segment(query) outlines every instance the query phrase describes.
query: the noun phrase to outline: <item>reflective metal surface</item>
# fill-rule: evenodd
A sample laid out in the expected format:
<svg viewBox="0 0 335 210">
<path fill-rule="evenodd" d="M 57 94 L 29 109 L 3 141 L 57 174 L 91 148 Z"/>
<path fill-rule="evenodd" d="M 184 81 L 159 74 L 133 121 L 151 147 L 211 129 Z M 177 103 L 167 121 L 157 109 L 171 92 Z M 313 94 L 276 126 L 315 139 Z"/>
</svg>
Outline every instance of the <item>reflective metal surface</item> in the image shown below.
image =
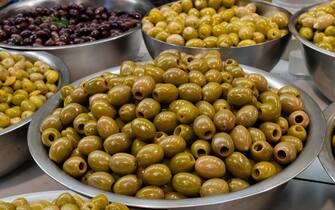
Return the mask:
<svg viewBox="0 0 335 210">
<path fill-rule="evenodd" d="M 0 176 L 2 176 L 16 168 L 30 157 L 27 144 L 27 137 L 28 123 L 32 120 L 32 116 L 18 123 L 8 127 L 0 132 L 0 156 L 1 154 L 0 163 Z M 50 54 L 41 52 L 29 52 L 13 51 L 9 51 L 10 53 L 22 55 L 32 60 L 40 60 L 44 62 L 55 69 L 59 71 L 60 75 L 60 79 L 58 84 L 58 88 L 62 87 L 70 82 L 70 78 L 68 69 L 66 65 L 58 58 Z M 32 115 L 37 115 L 38 111 Z"/>
<path fill-rule="evenodd" d="M 44 200 L 48 200 L 48 201 L 56 199 L 57 197 L 63 193 L 69 193 L 74 194 L 73 192 L 64 190 L 57 190 L 55 191 L 47 191 L 31 193 L 16 195 L 15 195 L 8 197 L 0 198 L 0 200 L 1 200 L 5 202 L 11 202 L 16 199 L 22 197 L 27 199 L 29 203 L 30 202 L 34 202 Z"/>
<path fill-rule="evenodd" d="M 321 48 L 317 46 L 313 43 L 309 41 L 302 38 L 296 29 L 297 20 L 299 16 L 307 11 L 311 8 L 320 4 L 316 4 L 311 6 L 304 8 L 299 11 L 292 16 L 289 23 L 289 28 L 292 34 L 299 40 L 302 45 L 303 49 L 303 53 L 306 66 L 310 74 L 314 80 L 321 92 L 328 98 L 333 101 L 335 101 L 335 87 L 334 83 L 335 77 L 335 71 L 333 71 L 333 66 L 335 66 L 335 53 Z"/>
<path fill-rule="evenodd" d="M 73 81 L 96 72 L 110 67 L 119 65 L 122 60 L 133 58 L 138 54 L 141 42 L 141 37 L 139 29 L 140 26 L 138 26 L 116 37 L 99 40 L 92 42 L 80 44 L 63 46 L 41 47 L 33 47 L 15 46 L 3 44 L 0 43 L 0 47 L 11 49 L 22 50 L 46 51 L 60 57 L 68 66 L 71 72 L 71 78 Z M 82 3 L 90 5 L 102 5 L 111 10 L 134 11 L 138 11 L 144 14 L 151 8 L 153 7 L 149 0 L 68 0 L 25 0 L 11 5 L 0 11 L 0 19 L 10 15 L 16 14 L 18 11 L 36 7 L 37 5 L 41 5 L 50 7 L 56 4 L 67 4 L 71 2 Z"/>
<path fill-rule="evenodd" d="M 107 197 L 111 200 L 124 203 L 131 206 L 147 208 L 162 208 L 166 209 L 175 208 L 185 208 L 208 209 L 208 205 L 214 208 L 245 209 L 250 209 L 251 204 L 255 209 L 268 209 L 267 203 L 276 197 L 281 188 L 277 188 L 295 177 L 311 164 L 319 152 L 323 143 L 325 132 L 325 120 L 319 107 L 306 93 L 302 91 L 302 99 L 305 105 L 305 110 L 309 113 L 314 113 L 310 117 L 311 124 L 309 128 L 309 136 L 304 150 L 294 162 L 284 170 L 277 175 L 269 179 L 254 185 L 244 190 L 224 195 L 202 198 L 192 198 L 184 200 L 173 201 L 161 200 L 145 200 L 132 197 L 119 195 L 102 191 L 84 184 L 68 175 L 49 159 L 47 152 L 41 142 L 40 136 L 39 127 L 44 118 L 54 110 L 61 102 L 59 93 L 43 107 L 30 125 L 28 136 L 28 143 L 30 151 L 34 159 L 41 169 L 57 181 L 69 188 L 79 193 L 89 196 L 94 196 L 101 193 L 105 193 Z M 283 87 L 286 83 L 276 79 L 266 72 L 250 67 L 242 66 L 247 73 L 255 72 L 264 75 L 269 82 L 270 86 L 277 88 Z M 101 72 L 87 77 L 72 84 L 77 86 L 80 82 L 101 74 Z M 119 72 L 119 66 L 108 70 L 115 73 Z M 256 208 L 255 199 L 259 200 Z"/>
<path fill-rule="evenodd" d="M 233 58 L 237 60 L 242 64 L 255 67 L 267 71 L 271 71 L 273 67 L 277 64 L 284 52 L 289 41 L 291 37 L 290 33 L 280 39 L 269 41 L 252 46 L 242 47 L 218 48 L 194 48 L 169 44 L 151 37 L 145 34 L 143 30 L 141 29 L 144 41 L 149 52 L 151 57 L 155 57 L 161 52 L 165 50 L 173 48 L 191 54 L 197 54 L 197 53 L 214 49 L 219 51 L 221 53 L 221 57 L 225 60 L 229 58 Z M 279 7 L 267 2 L 254 0 L 242 0 L 238 1 L 240 5 L 244 5 L 251 2 L 255 3 L 257 7 L 257 13 L 263 16 L 268 16 L 272 14 L 277 11 L 281 11 L 285 13 L 290 17 L 291 16 L 290 12 L 285 9 Z"/>
<path fill-rule="evenodd" d="M 327 121 L 327 131 L 325 139 L 324 145 L 320 154 L 319 153 L 319 158 L 321 162 L 321 163 L 328 174 L 332 179 L 335 183 L 335 158 L 332 149 L 332 144 L 331 146 L 332 138 L 333 134 L 334 136 L 335 122 L 335 103 L 332 103 L 324 112 L 324 116 L 326 117 Z"/>
</svg>

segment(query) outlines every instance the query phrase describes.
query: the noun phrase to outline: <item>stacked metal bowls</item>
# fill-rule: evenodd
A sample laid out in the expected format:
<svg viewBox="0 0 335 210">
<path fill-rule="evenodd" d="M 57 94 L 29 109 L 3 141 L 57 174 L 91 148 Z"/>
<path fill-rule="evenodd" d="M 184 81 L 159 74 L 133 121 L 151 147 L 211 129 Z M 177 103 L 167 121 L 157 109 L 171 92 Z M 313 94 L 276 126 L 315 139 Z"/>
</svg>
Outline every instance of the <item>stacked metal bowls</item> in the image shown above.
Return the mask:
<svg viewBox="0 0 335 210">
<path fill-rule="evenodd" d="M 306 12 L 310 9 L 321 4 L 316 4 L 302 9 L 293 15 L 290 20 L 289 24 L 289 28 L 291 32 L 299 41 L 302 45 L 304 61 L 309 72 L 316 84 L 319 90 L 330 100 L 335 101 L 335 87 L 334 83 L 335 79 L 335 72 L 333 68 L 335 65 L 335 53 L 321 48 L 317 46 L 313 43 L 301 37 L 299 33 L 296 28 L 297 21 L 300 15 Z"/>
<path fill-rule="evenodd" d="M 35 51 L 45 51 L 54 54 L 63 60 L 68 66 L 71 72 L 71 79 L 76 80 L 85 76 L 110 67 L 119 65 L 123 60 L 133 58 L 137 55 L 140 49 L 141 42 L 141 37 L 139 29 L 140 25 L 118 36 L 87 43 L 63 46 L 41 47 L 17 46 L 2 44 L 0 42 L 0 47 L 11 49 L 26 51 L 30 50 Z M 144 15 L 153 7 L 149 0 L 77 0 L 74 2 L 97 6 L 103 6 L 110 10 L 117 10 L 130 12 L 137 11 Z M 74 1 L 70 0 L 25 0 L 11 5 L 0 11 L 0 19 L 17 13 L 18 11 L 36 7 L 38 5 L 51 7 L 57 4 L 68 4 Z"/>
<path fill-rule="evenodd" d="M 198 53 L 210 50 L 218 50 L 221 54 L 222 59 L 225 60 L 229 58 L 233 58 L 237 60 L 242 64 L 255 67 L 267 71 L 271 71 L 273 68 L 279 61 L 284 52 L 289 41 L 291 37 L 290 33 L 276 40 L 268 41 L 258 44 L 252 46 L 242 47 L 216 48 L 194 48 L 182 46 L 178 46 L 161 41 L 149 36 L 141 28 L 144 41 L 149 52 L 151 57 L 155 57 L 161 52 L 168 49 L 175 49 L 191 54 L 198 54 Z M 257 9 L 257 13 L 262 16 L 268 16 L 278 11 L 284 12 L 286 14 L 291 18 L 291 13 L 287 10 L 279 7 L 267 2 L 254 0 L 242 0 L 237 2 L 241 6 L 245 5 L 252 2 L 256 5 Z"/>
<path fill-rule="evenodd" d="M 0 177 L 6 174 L 16 168 L 20 165 L 30 157 L 28 148 L 27 143 L 27 139 L 28 123 L 32 120 L 32 116 L 26 119 L 19 122 L 0 131 L 0 153 L 2 158 L 0 158 Z M 32 60 L 40 60 L 44 62 L 53 68 L 59 71 L 60 77 L 58 84 L 58 88 L 59 88 L 69 83 L 70 81 L 69 71 L 66 65 L 58 58 L 50 54 L 41 52 L 29 52 L 11 51 L 7 51 L 13 54 L 19 54 L 24 56 Z M 38 111 L 32 115 L 38 115 Z"/>
<path fill-rule="evenodd" d="M 70 189 L 82 194 L 89 196 L 94 196 L 103 193 L 111 200 L 118 202 L 124 203 L 130 206 L 145 208 L 162 208 L 166 209 L 175 208 L 187 208 L 208 209 L 208 205 L 214 208 L 242 209 L 250 209 L 250 203 L 253 203 L 253 208 L 260 209 L 268 209 L 267 202 L 276 198 L 276 195 L 280 189 L 279 187 L 293 178 L 301 172 L 311 164 L 317 156 L 321 148 L 326 130 L 325 120 L 319 107 L 307 94 L 301 91 L 301 96 L 304 103 L 306 112 L 310 114 L 310 118 L 309 135 L 304 149 L 295 161 L 276 176 L 256 184 L 244 190 L 223 195 L 208 197 L 196 198 L 192 198 L 174 201 L 162 200 L 150 200 L 150 203 L 146 200 L 133 197 L 125 196 L 103 191 L 85 184 L 68 175 L 51 160 L 48 157 L 48 153 L 41 141 L 41 136 L 39 128 L 44 118 L 52 112 L 62 101 L 58 92 L 38 113 L 30 125 L 28 136 L 28 143 L 30 151 L 34 159 L 41 169 L 57 181 Z M 270 87 L 279 88 L 287 84 L 276 79 L 266 72 L 250 67 L 242 66 L 247 73 L 258 73 L 263 75 L 268 80 Z M 101 72 L 96 74 L 91 75 L 73 83 L 72 85 L 76 86 L 82 82 L 101 74 Z M 107 71 L 115 73 L 119 73 L 119 67 L 115 67 Z"/>
</svg>

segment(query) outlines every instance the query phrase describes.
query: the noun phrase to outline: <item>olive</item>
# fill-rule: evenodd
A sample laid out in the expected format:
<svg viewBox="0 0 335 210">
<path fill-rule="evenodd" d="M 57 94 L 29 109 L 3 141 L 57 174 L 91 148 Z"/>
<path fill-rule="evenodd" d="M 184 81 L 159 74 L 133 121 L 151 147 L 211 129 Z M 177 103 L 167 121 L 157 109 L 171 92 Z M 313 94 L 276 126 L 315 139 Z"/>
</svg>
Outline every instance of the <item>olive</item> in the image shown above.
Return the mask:
<svg viewBox="0 0 335 210">
<path fill-rule="evenodd" d="M 164 151 L 165 156 L 167 157 L 171 157 L 179 153 L 184 151 L 186 148 L 186 141 L 180 136 L 175 135 L 171 135 L 164 138 L 162 140 L 158 142 L 158 145 L 162 147 Z"/>
<path fill-rule="evenodd" d="M 173 188 L 178 192 L 179 192 L 186 196 L 194 196 L 199 195 L 202 182 L 200 178 L 197 176 L 193 174 L 185 172 L 180 172 L 173 176 L 172 183 Z"/>
<path fill-rule="evenodd" d="M 181 172 L 192 172 L 195 164 L 195 160 L 192 154 L 187 152 L 181 152 L 183 153 L 179 153 L 172 157 L 169 163 L 169 168 L 170 168 L 172 173 L 175 174 Z"/>
<path fill-rule="evenodd" d="M 227 193 L 229 192 L 229 188 L 228 184 L 224 179 L 216 178 L 211 178 L 213 179 L 206 180 L 202 185 L 200 191 L 200 196 L 202 197 L 218 195 Z"/>
<path fill-rule="evenodd" d="M 235 149 L 234 143 L 230 135 L 222 132 L 223 133 L 219 133 L 215 134 L 213 138 L 211 143 L 211 147 L 214 153 L 221 158 L 226 157 L 233 153 Z"/>
<path fill-rule="evenodd" d="M 251 174 L 252 166 L 249 160 L 246 156 L 239 152 L 234 152 L 229 156 L 228 156 L 225 160 L 226 167 L 228 172 L 232 174 L 234 176 L 238 178 L 242 178 L 243 179 L 248 178 Z"/>
<path fill-rule="evenodd" d="M 208 116 L 204 115 L 199 115 L 194 121 L 193 125 L 193 129 L 195 133 L 199 138 L 206 139 L 208 140 L 212 138 L 216 131 L 216 130 L 215 126 L 213 122 Z"/>
<path fill-rule="evenodd" d="M 195 166 L 195 170 L 201 177 L 206 178 L 218 178 L 224 176 L 226 170 L 224 162 L 219 158 L 214 156 L 207 156 L 206 155 L 199 157 L 196 161 Z"/>
</svg>

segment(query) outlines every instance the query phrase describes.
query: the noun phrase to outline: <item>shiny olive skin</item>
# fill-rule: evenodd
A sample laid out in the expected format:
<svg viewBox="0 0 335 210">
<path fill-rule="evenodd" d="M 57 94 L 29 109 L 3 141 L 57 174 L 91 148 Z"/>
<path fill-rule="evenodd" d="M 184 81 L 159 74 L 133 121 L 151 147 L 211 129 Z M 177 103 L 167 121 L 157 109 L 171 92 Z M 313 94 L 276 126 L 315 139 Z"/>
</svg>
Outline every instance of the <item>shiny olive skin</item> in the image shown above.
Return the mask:
<svg viewBox="0 0 335 210">
<path fill-rule="evenodd" d="M 96 151 L 91 152 L 88 156 L 87 160 L 90 167 L 92 169 L 95 171 L 104 171 L 108 172 L 109 170 L 109 164 L 111 157 L 109 154 L 103 151 L 96 150 Z"/>
<path fill-rule="evenodd" d="M 280 140 L 282 142 L 287 142 L 292 143 L 295 147 L 297 151 L 297 152 L 301 152 L 304 146 L 303 145 L 302 139 L 301 141 L 299 138 L 293 136 L 285 135 L 286 136 L 282 136 Z"/>
<path fill-rule="evenodd" d="M 165 194 L 165 199 L 168 200 L 177 200 L 184 199 L 187 197 L 182 194 L 178 192 L 168 192 L 166 193 Z"/>
<path fill-rule="evenodd" d="M 294 125 L 290 127 L 289 128 L 287 134 L 287 135 L 294 136 L 298 138 L 303 141 L 305 141 L 307 137 L 307 133 L 305 128 L 303 126 L 299 125 Z"/>
<path fill-rule="evenodd" d="M 271 145 L 266 141 L 256 141 L 258 142 L 254 142 L 251 147 L 250 152 L 253 159 L 253 160 L 260 161 L 269 161 L 272 159 L 273 149 Z"/>
<path fill-rule="evenodd" d="M 243 87 L 234 87 L 228 92 L 227 99 L 228 103 L 232 105 L 239 106 L 248 105 L 246 104 L 251 104 L 253 95 L 253 91 L 249 88 Z"/>
<path fill-rule="evenodd" d="M 119 132 L 119 128 L 116 122 L 113 118 L 107 116 L 103 116 L 99 118 L 97 122 L 97 130 L 99 135 L 104 139 L 105 139 L 110 136 Z"/>
<path fill-rule="evenodd" d="M 129 174 L 122 177 L 116 181 L 113 187 L 113 192 L 118 194 L 131 196 L 136 194 L 136 193 L 141 186 L 141 182 L 139 180 L 136 175 Z"/>
<path fill-rule="evenodd" d="M 132 142 L 128 135 L 124 133 L 116 133 L 106 138 L 103 143 L 103 147 L 105 151 L 111 155 L 112 155 L 119 152 L 124 152 L 128 150 L 128 148 L 130 148 Z"/>
<path fill-rule="evenodd" d="M 73 122 L 74 119 L 81 113 L 85 112 L 86 109 L 81 105 L 77 103 L 73 103 L 69 104 L 63 108 L 60 114 L 60 119 L 63 125 L 67 125 Z"/>
<path fill-rule="evenodd" d="M 138 154 L 139 150 L 145 146 L 146 145 L 148 144 L 144 142 L 139 140 L 140 139 L 135 139 L 132 143 L 131 150 L 131 154 L 135 156 Z"/>
<path fill-rule="evenodd" d="M 141 100 L 150 96 L 151 96 L 152 93 L 155 87 L 155 80 L 150 76 L 142 76 L 136 80 L 132 87 L 132 93 L 134 98 L 138 100 Z"/>
<path fill-rule="evenodd" d="M 137 190 L 136 196 L 137 198 L 150 199 L 164 199 L 164 191 L 160 188 L 156 186 L 148 186 L 141 188 L 138 192 Z"/>
<path fill-rule="evenodd" d="M 137 105 L 136 110 L 136 116 L 139 117 L 149 119 L 153 119 L 160 111 L 161 107 L 159 103 L 155 100 L 151 98 L 145 98 Z"/>
<path fill-rule="evenodd" d="M 158 145 L 162 147 L 164 151 L 165 156 L 167 157 L 171 157 L 179 153 L 184 151 L 186 148 L 186 141 L 180 136 L 175 135 L 171 135 L 164 138 L 162 140 L 158 142 Z"/>
<path fill-rule="evenodd" d="M 136 137 L 144 141 L 149 141 L 153 139 L 154 137 L 156 132 L 156 128 L 153 123 L 148 120 L 144 118 L 135 118 L 131 123 L 131 127 Z"/>
<path fill-rule="evenodd" d="M 259 128 L 262 130 L 266 137 L 269 142 L 271 142 L 275 143 L 279 141 L 282 135 L 281 127 L 278 124 L 270 122 L 264 122 L 266 123 L 262 123 Z"/>
<path fill-rule="evenodd" d="M 154 144 L 149 144 L 144 146 L 137 152 L 136 157 L 137 161 L 139 165 L 139 166 L 146 167 L 153 164 L 158 163 L 162 161 L 164 157 L 164 150 L 160 145 Z"/>
<path fill-rule="evenodd" d="M 289 126 L 289 124 L 287 120 L 283 117 L 279 117 L 276 122 L 276 124 L 277 124 L 281 127 L 282 133 L 282 134 L 286 134 L 288 130 Z"/>
<path fill-rule="evenodd" d="M 102 99 L 103 100 L 107 100 L 108 102 L 108 95 L 104 93 L 98 93 L 96 94 L 95 94 L 89 97 L 89 107 L 91 107 L 94 102 L 94 101 Z"/>
<path fill-rule="evenodd" d="M 234 192 L 239 191 L 243 189 L 247 188 L 251 185 L 248 182 L 242 179 L 238 178 L 233 178 L 231 179 L 230 179 L 228 183 L 229 189 L 230 192 Z"/>
<path fill-rule="evenodd" d="M 194 120 L 193 124 L 193 128 L 194 132 L 199 138 L 208 140 L 212 138 L 216 131 L 216 128 L 213 122 L 208 116 L 204 115 L 200 115 Z"/>
<path fill-rule="evenodd" d="M 42 132 L 41 139 L 44 146 L 50 147 L 54 141 L 61 137 L 61 135 L 58 130 L 57 130 L 54 128 L 48 128 L 46 129 Z"/>
<path fill-rule="evenodd" d="M 289 114 L 295 111 L 302 110 L 303 110 L 303 103 L 301 99 L 301 98 L 295 96 L 291 94 L 285 93 L 279 95 L 281 105 L 284 112 Z"/>
<path fill-rule="evenodd" d="M 263 92 L 268 90 L 268 83 L 266 79 L 263 75 L 255 73 L 252 73 L 248 74 L 247 78 L 252 81 L 255 85 L 258 91 Z"/>
<path fill-rule="evenodd" d="M 84 136 L 79 142 L 77 147 L 80 153 L 84 155 L 88 155 L 92 152 L 96 150 L 101 150 L 102 148 L 102 140 L 97 136 Z"/>
<path fill-rule="evenodd" d="M 190 62 L 187 67 L 187 70 L 188 68 L 191 72 L 193 71 L 197 71 L 203 74 L 209 70 L 209 67 L 207 61 L 203 58 L 198 58 L 200 59 L 195 59 Z M 196 76 L 191 76 L 194 77 Z"/>
<path fill-rule="evenodd" d="M 207 81 L 205 75 L 199 71 L 195 70 L 189 72 L 189 82 L 192 83 L 196 84 L 202 87 L 206 84 L 207 84 Z"/>
<path fill-rule="evenodd" d="M 86 173 L 88 167 L 86 161 L 81 157 L 69 157 L 63 164 L 63 170 L 68 174 L 74 177 L 76 177 L 78 178 L 82 176 Z"/>
<path fill-rule="evenodd" d="M 105 79 L 101 77 L 97 77 L 90 80 L 85 83 L 84 88 L 87 94 L 92 95 L 96 94 L 97 93 L 103 93 L 107 91 L 108 89 Z"/>
<path fill-rule="evenodd" d="M 230 110 L 231 108 L 229 103 L 224 99 L 217 99 L 213 104 L 213 106 L 215 110 L 215 112 L 218 112 L 222 110 L 226 109 Z"/>
<path fill-rule="evenodd" d="M 236 116 L 236 124 L 239 125 L 244 125 L 242 126 L 249 128 L 247 127 L 251 127 L 257 122 L 258 116 L 258 111 L 256 107 L 252 105 L 245 105 L 247 106 L 243 106 L 240 110 L 237 111 Z"/>
<path fill-rule="evenodd" d="M 126 124 L 122 127 L 121 132 L 126 134 L 130 139 L 134 139 L 136 137 L 131 125 L 131 122 Z"/>
<path fill-rule="evenodd" d="M 251 175 L 253 179 L 259 182 L 260 181 L 264 180 L 273 176 L 277 173 L 277 169 L 276 168 L 272 163 L 266 161 L 262 161 L 257 163 L 253 166 Z"/>
<path fill-rule="evenodd" d="M 157 144 L 166 137 L 169 135 L 167 134 L 166 133 L 162 131 L 157 131 L 159 132 L 156 132 L 153 143 Z"/>
<path fill-rule="evenodd" d="M 153 122 L 158 131 L 164 131 L 162 132 L 170 133 L 177 127 L 178 123 L 177 116 L 174 112 L 168 111 L 164 111 L 159 113 L 155 116 L 155 117 Z"/>
<path fill-rule="evenodd" d="M 170 168 L 172 173 L 175 174 L 181 172 L 192 172 L 194 168 L 195 163 L 195 159 L 191 153 L 185 152 L 181 152 L 183 153 L 179 153 L 172 157 L 169 163 L 169 168 Z"/>
<path fill-rule="evenodd" d="M 194 121 L 197 116 L 199 115 L 199 111 L 196 106 L 195 106 L 192 104 L 188 105 L 181 107 L 176 111 L 178 121 L 181 123 L 185 124 L 189 124 Z"/>
<path fill-rule="evenodd" d="M 196 103 L 196 107 L 198 108 L 200 116 L 201 115 L 205 115 L 209 117 L 210 119 L 214 119 L 213 118 L 215 114 L 215 110 L 213 106 L 209 102 L 205 101 L 200 101 Z"/>
<path fill-rule="evenodd" d="M 188 74 L 184 71 L 178 68 L 169 68 L 163 75 L 163 79 L 165 83 L 168 83 L 173 84 L 177 86 L 184 84 L 188 82 Z"/>
<path fill-rule="evenodd" d="M 244 152 L 249 150 L 252 144 L 252 141 L 251 136 L 248 130 L 248 129 L 241 125 L 237 125 L 239 126 L 234 127 L 230 133 L 230 135 L 234 143 L 235 147 L 235 149 L 239 151 Z"/>
<path fill-rule="evenodd" d="M 70 96 L 69 96 L 72 102 L 76 103 L 83 104 L 87 101 L 88 97 L 88 94 L 83 87 L 79 87 L 75 88 L 71 93 Z"/>
<path fill-rule="evenodd" d="M 229 192 L 229 188 L 228 184 L 224 179 L 216 178 L 211 178 L 213 179 L 206 180 L 202 185 L 200 191 L 200 196 L 202 197 L 218 195 L 224 194 Z"/>
<path fill-rule="evenodd" d="M 107 116 L 113 118 L 115 117 L 117 113 L 114 107 L 106 100 L 101 99 L 93 102 L 91 108 L 90 107 L 91 113 L 95 116 L 93 117 L 99 118 L 105 116 Z"/>
<path fill-rule="evenodd" d="M 210 82 L 208 83 L 202 87 L 202 90 L 203 100 L 207 101 L 211 103 L 220 98 L 222 94 L 222 88 L 220 84 L 215 82 Z"/>
<path fill-rule="evenodd" d="M 195 83 L 183 83 L 185 84 L 181 84 L 178 88 L 179 94 L 179 98 L 182 99 L 187 100 L 191 102 L 197 102 L 201 100 L 202 96 L 202 92 L 201 86 Z"/>
<path fill-rule="evenodd" d="M 121 175 L 125 175 L 130 174 L 136 171 L 137 167 L 137 164 L 135 156 L 125 153 L 117 153 L 110 157 L 108 164 L 109 164 L 109 168 L 115 173 Z"/>
<path fill-rule="evenodd" d="M 84 134 L 84 127 L 86 123 L 90 120 L 91 120 L 91 117 L 86 113 L 80 113 L 73 121 L 73 126 L 76 131 L 77 132 L 81 134 Z"/>
<path fill-rule="evenodd" d="M 161 186 L 165 184 L 169 183 L 172 177 L 170 169 L 165 165 L 163 164 L 154 164 L 145 168 L 143 175 L 143 181 L 148 185 L 152 185 Z"/>
<path fill-rule="evenodd" d="M 173 112 L 177 113 L 178 110 L 185 106 L 190 106 L 194 105 L 190 102 L 185 100 L 179 99 L 180 100 L 176 100 L 170 103 L 169 106 L 169 111 L 173 111 Z"/>
<path fill-rule="evenodd" d="M 251 164 L 249 160 L 246 156 L 239 152 L 235 152 L 233 153 L 225 159 L 226 168 L 228 172 L 229 172 L 234 176 L 238 178 L 244 179 L 248 178 L 251 174 L 252 165 Z"/>
<path fill-rule="evenodd" d="M 221 84 L 223 79 L 222 75 L 220 71 L 213 69 L 211 69 L 205 73 L 206 80 L 209 82 L 214 82 L 219 83 Z"/>
<path fill-rule="evenodd" d="M 217 129 L 221 131 L 225 131 L 227 132 L 234 128 L 236 122 L 236 118 L 235 116 L 230 110 L 226 109 L 221 109 L 223 110 L 218 111 L 215 115 L 213 120 L 215 125 Z"/>
<path fill-rule="evenodd" d="M 195 158 L 197 158 L 204 155 L 209 155 L 211 152 L 211 146 L 209 142 L 204 140 L 196 140 L 191 146 L 191 152 Z"/>
<path fill-rule="evenodd" d="M 130 104 L 125 104 L 122 106 L 120 108 L 118 112 L 119 115 L 121 120 L 125 123 L 129 123 L 130 122 L 134 119 L 136 118 L 136 106 L 137 105 L 133 104 L 128 103 Z"/>
<path fill-rule="evenodd" d="M 218 156 L 222 158 L 226 157 L 230 155 L 234 152 L 235 148 L 234 143 L 230 135 L 226 133 L 222 132 L 223 133 L 219 133 L 215 134 L 212 140 L 211 145 L 212 151 Z"/>
<path fill-rule="evenodd" d="M 108 93 L 108 100 L 111 105 L 116 106 L 121 106 L 127 103 L 131 100 L 132 94 L 132 90 L 129 86 L 125 85 L 117 85 L 109 90 Z"/>
<path fill-rule="evenodd" d="M 113 177 L 113 176 L 106 172 L 94 172 L 88 177 L 87 182 L 88 185 L 92 186 L 105 191 L 110 191 L 112 190 L 112 186 L 115 181 Z"/>
<path fill-rule="evenodd" d="M 264 133 L 260 129 L 252 127 L 248 128 L 248 130 L 251 136 L 252 140 L 253 143 L 257 141 L 266 141 L 266 137 Z"/>
<path fill-rule="evenodd" d="M 286 165 L 290 163 L 295 160 L 297 155 L 297 151 L 295 145 L 289 142 L 280 142 L 274 147 L 273 154 L 274 154 L 274 158 L 279 164 Z"/>
<path fill-rule="evenodd" d="M 175 135 L 179 135 L 189 144 L 190 144 L 194 141 L 195 137 L 195 135 L 192 127 L 188 125 L 184 124 L 179 124 L 174 130 L 173 134 Z"/>
<path fill-rule="evenodd" d="M 196 160 L 195 166 L 195 170 L 201 177 L 206 178 L 218 178 L 224 176 L 226 172 L 225 164 L 224 161 L 219 158 L 215 156 L 209 156 L 205 155 L 200 157 Z"/>
<path fill-rule="evenodd" d="M 55 162 L 58 163 L 62 163 L 70 156 L 73 149 L 73 144 L 71 140 L 66 137 L 62 137 L 58 139 L 53 143 L 51 145 L 49 151 L 49 158 Z"/>
<path fill-rule="evenodd" d="M 186 196 L 197 196 L 200 192 L 200 190 L 202 182 L 200 178 L 196 175 L 186 172 L 180 172 L 173 176 L 172 183 L 173 188 L 178 192 L 179 192 Z"/>
<path fill-rule="evenodd" d="M 290 114 L 288 118 L 289 123 L 291 126 L 294 125 L 300 125 L 304 127 L 305 128 L 309 125 L 310 121 L 309 117 L 307 113 L 301 110 L 297 111 L 295 111 Z"/>
<path fill-rule="evenodd" d="M 177 100 L 179 92 L 177 87 L 175 85 L 171 84 L 163 84 L 159 83 L 158 85 L 157 83 L 153 91 L 152 95 L 155 100 L 163 104 L 168 104 L 176 100 Z"/>
<path fill-rule="evenodd" d="M 262 93 L 261 93 L 259 97 L 259 101 L 261 101 L 258 106 L 259 112 L 259 119 L 263 121 L 274 121 L 280 117 L 281 115 L 281 111 L 282 109 L 279 96 L 275 93 L 271 91 L 266 91 Z"/>
</svg>

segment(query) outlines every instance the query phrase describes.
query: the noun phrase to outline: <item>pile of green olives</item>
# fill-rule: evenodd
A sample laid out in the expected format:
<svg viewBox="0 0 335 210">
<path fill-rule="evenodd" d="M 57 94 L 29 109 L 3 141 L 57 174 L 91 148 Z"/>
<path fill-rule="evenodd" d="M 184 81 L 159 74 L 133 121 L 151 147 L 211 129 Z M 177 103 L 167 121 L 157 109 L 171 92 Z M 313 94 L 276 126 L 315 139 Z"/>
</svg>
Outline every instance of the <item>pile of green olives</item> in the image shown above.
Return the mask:
<svg viewBox="0 0 335 210">
<path fill-rule="evenodd" d="M 86 201 L 77 194 L 63 193 L 53 200 L 41 200 L 33 202 L 29 202 L 26 198 L 22 197 L 17 198 L 13 201 L 9 202 L 0 201 L 0 209 L 3 210 L 62 210 L 129 210 L 129 208 L 123 204 L 113 202 L 109 202 L 106 196 L 102 194 L 95 197 L 88 201 Z"/>
<path fill-rule="evenodd" d="M 119 75 L 108 72 L 84 82 L 76 87 L 68 85 L 61 89 L 62 106 L 54 110 L 40 125 L 41 139 L 48 151 L 49 158 L 61 167 L 67 174 L 93 187 L 119 194 L 149 199 L 181 199 L 189 197 L 217 195 L 244 189 L 250 185 L 266 179 L 280 172 L 282 168 L 293 162 L 302 150 L 307 137 L 309 118 L 304 109 L 299 90 L 288 85 L 278 89 L 269 87 L 265 77 L 256 73 L 246 74 L 235 59 L 222 60 L 218 51 L 211 51 L 196 55 L 190 55 L 174 50 L 167 50 L 158 55 L 155 59 L 144 64 L 125 60 L 121 66 Z"/>
<path fill-rule="evenodd" d="M 12 54 L 6 51 L 0 51 L 0 130 L 17 123 L 30 116 L 42 106 L 46 100 L 56 92 L 58 88 L 59 73 L 55 70 L 51 69 L 51 67 L 41 61 L 32 61 L 21 55 L 17 54 Z"/>
<path fill-rule="evenodd" d="M 244 6 L 237 6 L 235 0 L 183 0 L 165 5 L 152 9 L 147 16 L 142 19 L 142 30 L 149 36 L 164 42 L 175 45 L 197 48 L 215 48 L 238 47 L 242 47 L 254 45 L 268 41 L 278 39 L 288 34 L 288 15 L 279 11 L 267 17 L 261 16 L 255 12 L 257 9 L 255 3 L 250 3 Z"/>
<path fill-rule="evenodd" d="M 335 52 L 335 24 L 334 26 L 335 20 L 335 0 L 333 0 L 328 3 L 322 4 L 312 8 L 308 11 L 299 16 L 296 27 L 299 32 L 300 36 L 307 40 L 311 41 L 318 46 L 322 48 L 330 51 Z"/>
</svg>

